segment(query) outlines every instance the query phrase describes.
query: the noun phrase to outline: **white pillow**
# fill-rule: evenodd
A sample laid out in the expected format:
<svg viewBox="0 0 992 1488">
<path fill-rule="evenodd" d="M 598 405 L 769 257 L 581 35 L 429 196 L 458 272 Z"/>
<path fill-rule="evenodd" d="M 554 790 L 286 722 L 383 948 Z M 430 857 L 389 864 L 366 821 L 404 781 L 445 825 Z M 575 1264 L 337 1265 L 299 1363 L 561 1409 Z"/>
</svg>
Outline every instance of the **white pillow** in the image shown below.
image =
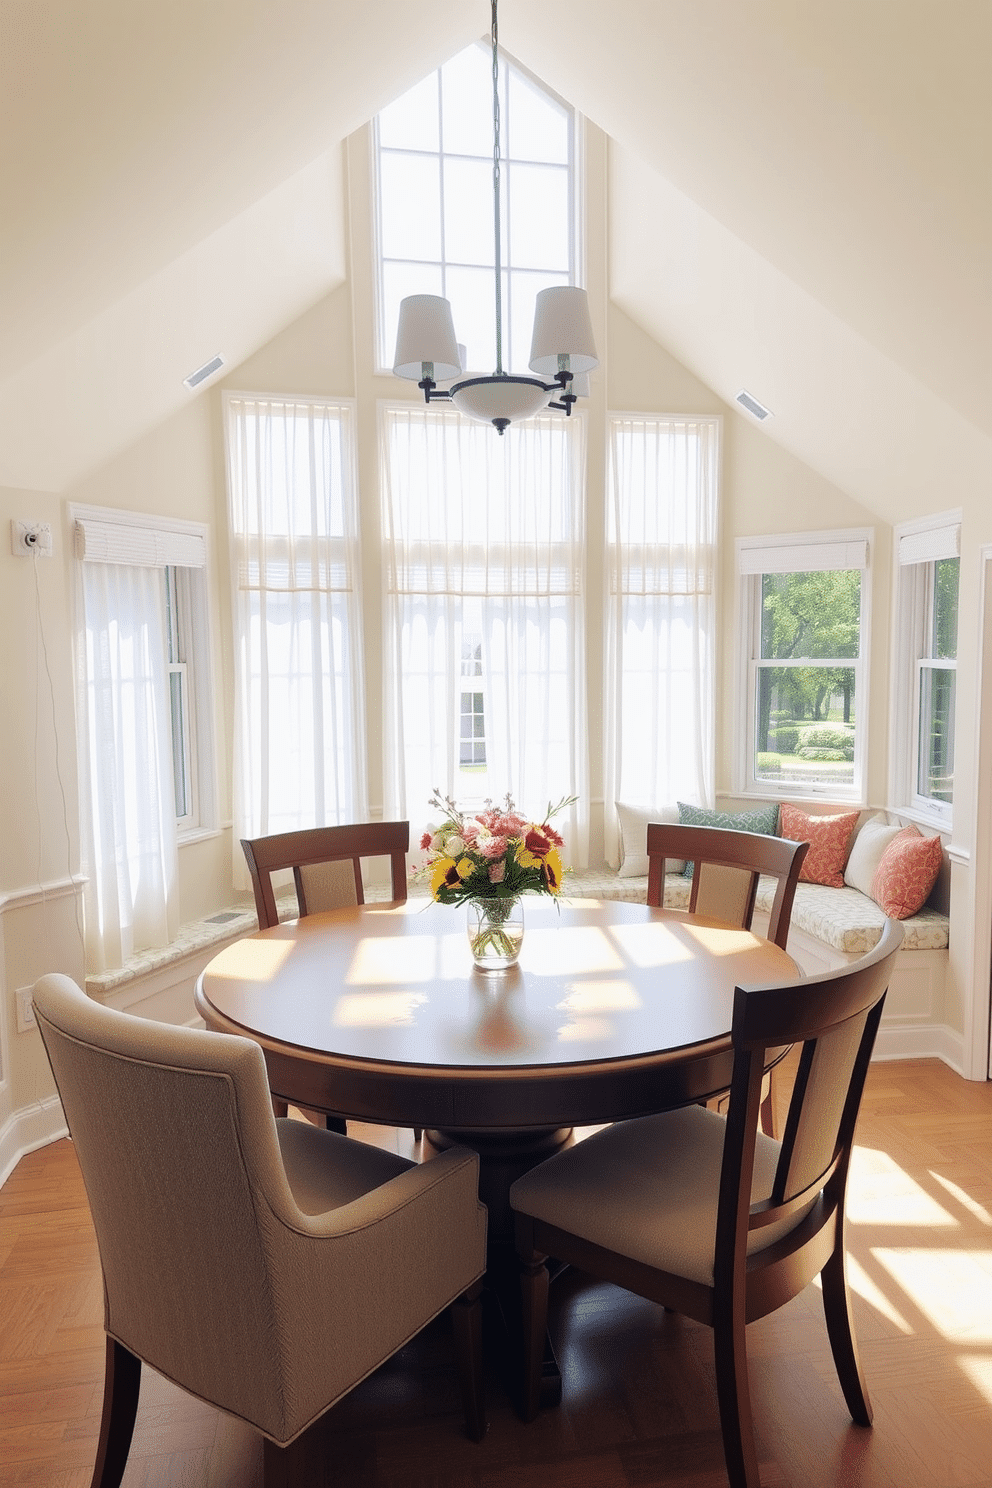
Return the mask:
<svg viewBox="0 0 992 1488">
<path fill-rule="evenodd" d="M 648 807 L 628 805 L 618 803 L 617 810 L 620 823 L 621 843 L 619 877 L 646 877 L 649 871 L 646 843 L 646 831 L 648 823 L 679 823 L 678 806 Z M 666 860 L 666 870 L 671 873 L 680 872 L 684 864 L 678 860 Z"/>
<path fill-rule="evenodd" d="M 868 818 L 857 831 L 844 871 L 844 879 L 846 884 L 859 890 L 869 897 L 872 883 L 881 858 L 889 844 L 902 829 L 898 824 L 889 824 L 880 816 Z"/>
</svg>

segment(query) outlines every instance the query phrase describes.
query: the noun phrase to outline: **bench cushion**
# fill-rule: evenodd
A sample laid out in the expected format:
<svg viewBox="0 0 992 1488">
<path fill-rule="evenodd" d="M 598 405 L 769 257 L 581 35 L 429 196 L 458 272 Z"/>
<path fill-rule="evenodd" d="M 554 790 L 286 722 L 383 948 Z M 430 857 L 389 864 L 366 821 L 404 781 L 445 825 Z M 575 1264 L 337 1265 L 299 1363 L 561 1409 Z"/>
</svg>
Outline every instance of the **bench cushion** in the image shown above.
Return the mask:
<svg viewBox="0 0 992 1488">
<path fill-rule="evenodd" d="M 886 917 L 880 907 L 857 889 L 799 883 L 797 889 L 790 924 L 846 954 L 865 954 L 878 943 Z M 564 897 L 589 897 L 645 903 L 647 888 L 647 878 L 620 878 L 614 870 L 579 870 L 565 875 Z M 949 944 L 949 923 L 947 915 L 925 907 L 917 914 L 901 922 L 905 933 L 902 949 L 944 950 Z M 666 874 L 665 905 L 671 908 L 688 909 L 690 881 L 679 875 Z M 766 877 L 759 881 L 756 908 L 768 913 L 774 897 L 775 881 Z"/>
</svg>

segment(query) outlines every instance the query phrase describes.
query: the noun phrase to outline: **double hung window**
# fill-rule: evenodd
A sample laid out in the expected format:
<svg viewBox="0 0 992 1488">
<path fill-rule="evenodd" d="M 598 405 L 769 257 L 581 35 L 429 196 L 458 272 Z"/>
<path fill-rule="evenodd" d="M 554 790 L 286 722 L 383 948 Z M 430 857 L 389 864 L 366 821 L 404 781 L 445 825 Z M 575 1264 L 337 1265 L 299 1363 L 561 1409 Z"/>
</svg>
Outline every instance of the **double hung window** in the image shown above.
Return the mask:
<svg viewBox="0 0 992 1488">
<path fill-rule="evenodd" d="M 82 867 L 84 874 L 85 955 L 87 971 L 98 972 L 123 965 L 135 952 L 169 944 L 178 929 L 177 850 L 184 834 L 214 826 L 214 798 L 209 639 L 205 577 L 206 527 L 112 509 L 73 507 L 77 558 L 77 699 Z"/>
<path fill-rule="evenodd" d="M 955 513 L 900 527 L 896 533 L 897 575 L 894 710 L 892 780 L 895 797 L 901 806 L 940 826 L 950 826 L 954 775 L 954 741 L 960 530 L 960 519 Z"/>
<path fill-rule="evenodd" d="M 761 794 L 822 793 L 838 798 L 862 799 L 864 790 L 866 675 L 869 559 L 869 532 L 827 532 L 777 538 L 737 539 L 741 602 L 741 633 L 746 651 L 741 690 L 745 708 L 739 735 L 743 742 L 742 788 Z"/>
</svg>

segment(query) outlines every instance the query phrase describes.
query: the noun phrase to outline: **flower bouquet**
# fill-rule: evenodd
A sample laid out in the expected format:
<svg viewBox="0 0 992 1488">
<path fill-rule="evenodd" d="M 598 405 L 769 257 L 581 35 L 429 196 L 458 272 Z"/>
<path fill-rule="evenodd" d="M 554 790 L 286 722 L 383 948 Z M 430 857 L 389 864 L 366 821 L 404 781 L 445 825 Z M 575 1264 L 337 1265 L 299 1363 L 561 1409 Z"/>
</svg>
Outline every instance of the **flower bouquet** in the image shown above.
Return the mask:
<svg viewBox="0 0 992 1488">
<path fill-rule="evenodd" d="M 516 962 L 523 936 L 520 896 L 531 893 L 559 896 L 564 875 L 561 857 L 562 839 L 549 821 L 578 798 L 566 797 L 549 807 L 542 823 L 531 822 L 519 814 L 509 794 L 501 807 L 487 800 L 484 810 L 473 816 L 462 812 L 435 788 L 430 804 L 444 814 L 440 825 L 425 831 L 420 844 L 427 858 L 412 876 L 428 881 L 435 902 L 448 905 L 466 903 L 469 913 L 469 938 L 475 962 L 485 969 L 501 969 Z"/>
</svg>

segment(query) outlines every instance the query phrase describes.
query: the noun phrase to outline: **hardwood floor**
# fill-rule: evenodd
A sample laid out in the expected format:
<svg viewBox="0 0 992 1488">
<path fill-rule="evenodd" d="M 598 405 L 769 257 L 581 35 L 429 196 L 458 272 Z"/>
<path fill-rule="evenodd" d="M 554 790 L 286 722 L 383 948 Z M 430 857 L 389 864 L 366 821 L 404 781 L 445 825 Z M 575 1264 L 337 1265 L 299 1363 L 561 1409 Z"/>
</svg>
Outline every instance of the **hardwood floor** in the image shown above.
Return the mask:
<svg viewBox="0 0 992 1488">
<path fill-rule="evenodd" d="M 834 1375 L 815 1287 L 749 1330 L 752 1389 L 764 1488 L 988 1488 L 992 1472 L 992 1085 L 962 1081 L 936 1060 L 873 1065 L 869 1076 L 851 1192 L 850 1251 L 859 1336 L 876 1418 L 871 1432 L 851 1425 Z M 725 1488 L 709 1330 L 617 1291 L 566 1273 L 553 1286 L 552 1326 L 564 1376 L 564 1403 L 525 1427 L 515 1413 L 505 1376 L 494 1366 L 489 1381 L 490 1431 L 480 1446 L 464 1437 L 447 1327 L 440 1321 L 346 1399 L 327 1418 L 324 1441 L 334 1483 L 374 1488 L 529 1488 Z M 0 1485 L 89 1488 L 102 1396 L 102 1294 L 96 1246 L 71 1142 L 63 1141 L 25 1157 L 0 1192 Z M 261 1488 L 261 1448 L 255 1435 L 146 1370 L 126 1488 Z M 403 1147 L 412 1134 L 351 1128 L 368 1139 Z"/>
</svg>

